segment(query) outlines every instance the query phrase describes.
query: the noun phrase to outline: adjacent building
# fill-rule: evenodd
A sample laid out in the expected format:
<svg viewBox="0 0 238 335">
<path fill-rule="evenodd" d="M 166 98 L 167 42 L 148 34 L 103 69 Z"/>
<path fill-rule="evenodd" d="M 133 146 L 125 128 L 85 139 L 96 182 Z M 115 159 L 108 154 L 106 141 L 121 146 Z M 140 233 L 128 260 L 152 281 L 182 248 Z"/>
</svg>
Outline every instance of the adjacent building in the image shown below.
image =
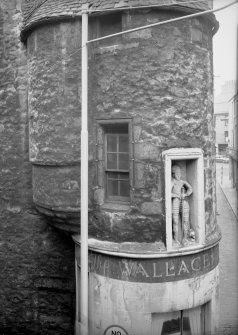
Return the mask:
<svg viewBox="0 0 238 335">
<path fill-rule="evenodd" d="M 237 168 L 238 170 L 237 163 L 238 158 L 237 154 L 238 150 L 237 145 L 237 115 L 238 111 L 237 107 L 238 93 L 237 93 L 230 99 L 229 104 L 229 142 L 228 140 L 229 145 L 228 149 L 229 155 L 229 174 L 231 179 L 232 185 L 237 191 L 238 189 L 237 174 Z"/>
<path fill-rule="evenodd" d="M 211 1 L 190 2 L 184 1 L 145 1 L 91 0 L 88 4 L 89 40 L 170 19 L 169 23 L 91 43 L 89 47 L 89 104 L 88 109 L 89 141 L 89 335 L 128 334 L 169 334 L 173 331 L 179 334 L 216 334 L 219 320 L 219 246 L 220 232 L 216 220 L 215 143 L 213 121 L 213 75 L 212 38 L 219 26 L 213 13 L 180 20 L 176 19 L 211 9 Z M 9 259 L 2 273 L 4 310 L 0 317 L 3 331 L 56 334 L 73 333 L 74 324 L 80 323 L 79 297 L 80 251 L 80 194 L 81 58 L 82 6 L 86 1 L 67 0 L 42 1 L 3 1 L 1 26 L 5 34 L 0 34 L 4 43 L 2 67 L 4 73 L 2 94 L 4 98 L 1 130 L 4 137 L 1 174 L 6 178 L 2 186 L 2 232 Z M 15 71 L 10 70 L 10 63 L 15 65 Z M 2 250 L 1 257 L 7 259 Z"/>
<path fill-rule="evenodd" d="M 229 111 L 230 105 L 229 100 L 234 96 L 235 92 L 235 88 L 236 82 L 234 81 L 228 81 L 222 86 L 220 95 L 215 97 L 214 104 L 214 118 L 216 137 L 216 149 L 218 155 L 228 155 L 228 150 L 229 130 Z"/>
</svg>

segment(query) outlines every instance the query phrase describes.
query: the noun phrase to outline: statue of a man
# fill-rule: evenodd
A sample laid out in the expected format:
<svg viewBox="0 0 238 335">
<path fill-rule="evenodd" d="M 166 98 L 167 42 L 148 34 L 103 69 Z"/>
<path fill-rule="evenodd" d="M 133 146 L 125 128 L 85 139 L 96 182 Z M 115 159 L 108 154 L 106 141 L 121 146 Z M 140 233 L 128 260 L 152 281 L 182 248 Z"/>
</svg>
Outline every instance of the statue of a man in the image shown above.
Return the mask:
<svg viewBox="0 0 238 335">
<path fill-rule="evenodd" d="M 192 194 L 192 188 L 190 184 L 186 181 L 181 180 L 181 171 L 179 165 L 172 165 L 172 187 L 171 191 L 172 203 L 172 214 L 173 236 L 174 240 L 178 246 L 180 244 L 178 235 L 179 227 L 179 218 L 181 214 L 182 230 L 182 237 L 183 245 L 186 245 L 188 241 L 190 229 L 189 216 L 189 204 L 186 198 Z"/>
</svg>

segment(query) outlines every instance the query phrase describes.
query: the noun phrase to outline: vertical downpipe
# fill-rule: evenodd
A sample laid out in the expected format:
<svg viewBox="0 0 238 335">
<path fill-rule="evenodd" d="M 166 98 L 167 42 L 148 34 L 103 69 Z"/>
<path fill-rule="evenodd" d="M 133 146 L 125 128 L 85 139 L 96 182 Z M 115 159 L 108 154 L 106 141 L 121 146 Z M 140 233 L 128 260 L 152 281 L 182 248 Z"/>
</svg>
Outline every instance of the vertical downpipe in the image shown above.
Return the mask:
<svg viewBox="0 0 238 335">
<path fill-rule="evenodd" d="M 88 32 L 88 14 L 87 12 L 88 6 L 83 4 L 82 9 L 82 48 L 81 69 L 82 79 L 81 113 L 82 117 L 81 134 L 81 288 L 80 300 L 81 322 L 81 330 L 80 335 L 88 335 L 88 54 L 87 50 Z"/>
</svg>

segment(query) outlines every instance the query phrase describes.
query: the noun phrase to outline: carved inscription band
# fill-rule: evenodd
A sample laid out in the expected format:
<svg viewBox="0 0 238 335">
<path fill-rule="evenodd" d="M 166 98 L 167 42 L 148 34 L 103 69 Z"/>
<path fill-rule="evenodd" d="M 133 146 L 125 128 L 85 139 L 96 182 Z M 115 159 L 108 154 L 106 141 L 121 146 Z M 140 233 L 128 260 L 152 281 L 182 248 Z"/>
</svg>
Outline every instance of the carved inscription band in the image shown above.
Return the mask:
<svg viewBox="0 0 238 335">
<path fill-rule="evenodd" d="M 115 279 L 133 282 L 148 282 L 152 283 L 176 281 L 199 276 L 208 272 L 215 268 L 219 262 L 219 246 L 217 245 L 211 248 L 196 254 L 186 255 L 180 255 L 175 257 L 148 259 L 135 259 L 123 258 L 101 254 L 89 250 L 89 271 L 96 274 Z"/>
</svg>

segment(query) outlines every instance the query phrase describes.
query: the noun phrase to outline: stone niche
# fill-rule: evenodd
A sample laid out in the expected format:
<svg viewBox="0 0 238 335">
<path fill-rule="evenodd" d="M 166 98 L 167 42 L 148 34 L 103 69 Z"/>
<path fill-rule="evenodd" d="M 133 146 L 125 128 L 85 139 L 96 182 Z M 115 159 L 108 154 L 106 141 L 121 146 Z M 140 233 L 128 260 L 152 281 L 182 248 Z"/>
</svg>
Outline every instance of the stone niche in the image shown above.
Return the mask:
<svg viewBox="0 0 238 335">
<path fill-rule="evenodd" d="M 205 244 L 205 217 L 204 194 L 204 177 L 203 154 L 202 150 L 198 148 L 176 148 L 164 151 L 163 154 L 165 177 L 165 192 L 166 224 L 166 246 L 167 250 L 178 248 L 190 247 L 197 247 Z M 189 214 L 190 232 L 193 232 L 193 236 L 190 238 L 188 243 L 185 247 L 182 243 L 180 246 L 175 244 L 173 240 L 172 203 L 171 197 L 172 183 L 172 165 L 176 165 L 180 167 L 181 175 L 181 180 L 185 180 L 191 185 L 193 192 L 187 199 L 189 206 Z M 179 238 L 181 242 L 181 221 L 180 219 Z"/>
</svg>

